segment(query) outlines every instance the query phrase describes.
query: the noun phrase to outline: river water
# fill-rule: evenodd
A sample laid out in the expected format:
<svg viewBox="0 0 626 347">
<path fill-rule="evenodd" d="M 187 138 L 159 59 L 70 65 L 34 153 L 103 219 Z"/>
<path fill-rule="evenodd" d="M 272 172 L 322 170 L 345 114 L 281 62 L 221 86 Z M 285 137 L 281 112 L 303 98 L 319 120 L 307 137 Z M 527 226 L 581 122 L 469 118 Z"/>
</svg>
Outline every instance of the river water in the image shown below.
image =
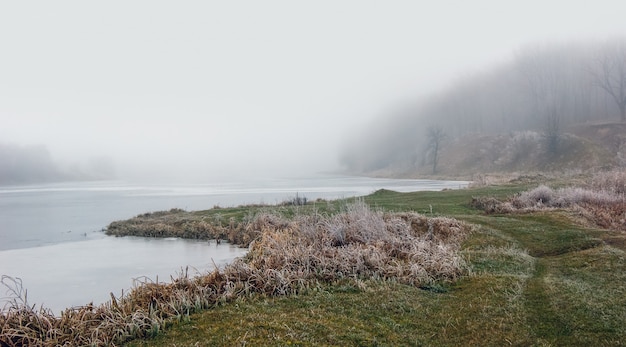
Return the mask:
<svg viewBox="0 0 626 347">
<path fill-rule="evenodd" d="M 129 289 L 137 279 L 166 281 L 188 266 L 191 274 L 208 272 L 245 254 L 246 250 L 227 244 L 216 245 L 208 242 L 176 239 L 118 238 L 105 236 L 102 231 L 111 221 L 129 218 L 141 213 L 180 208 L 187 210 L 201 210 L 217 206 L 226 207 L 247 204 L 276 204 L 299 195 L 313 201 L 318 198 L 329 199 L 366 195 L 382 188 L 403 192 L 425 190 L 457 189 L 467 186 L 467 181 L 399 180 L 318 175 L 306 178 L 271 179 L 191 185 L 149 185 L 115 181 L 95 182 L 78 182 L 20 186 L 0 186 L 0 274 L 18 278 L 28 291 L 28 304 L 50 308 L 57 314 L 66 307 L 105 302 L 112 292 L 118 296 Z M 10 297 L 5 285 L 0 282 L 0 310 Z"/>
</svg>

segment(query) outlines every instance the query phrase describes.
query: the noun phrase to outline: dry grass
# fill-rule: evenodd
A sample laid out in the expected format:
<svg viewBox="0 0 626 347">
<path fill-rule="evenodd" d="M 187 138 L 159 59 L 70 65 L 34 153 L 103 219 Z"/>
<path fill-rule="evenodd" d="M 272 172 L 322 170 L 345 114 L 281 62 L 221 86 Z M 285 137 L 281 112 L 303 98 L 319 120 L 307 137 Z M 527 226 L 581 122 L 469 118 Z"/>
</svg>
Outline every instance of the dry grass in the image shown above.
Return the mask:
<svg viewBox="0 0 626 347">
<path fill-rule="evenodd" d="M 226 222 L 219 214 L 208 216 L 201 216 L 179 209 L 173 209 L 169 211 L 162 211 L 142 214 L 127 220 L 113 222 L 107 227 L 106 234 L 114 236 L 166 237 L 177 237 L 191 239 L 226 239 L 231 243 L 247 247 L 251 241 L 258 236 L 254 223 L 256 223 L 254 216 L 248 215 L 240 220 L 231 216 Z"/>
<path fill-rule="evenodd" d="M 359 277 L 393 279 L 403 283 L 418 285 L 428 284 L 436 280 L 453 280 L 459 277 L 465 270 L 464 262 L 458 252 L 461 242 L 469 234 L 469 227 L 455 219 L 439 217 L 430 219 L 415 213 L 384 213 L 380 211 L 373 211 L 361 201 L 347 206 L 347 212 L 330 217 L 311 216 L 301 217 L 292 223 L 279 230 L 263 230 L 260 239 L 251 244 L 249 256 L 251 260 L 247 264 L 251 269 L 265 271 L 276 269 L 283 269 L 296 277 L 286 280 L 291 281 L 303 279 L 312 280 L 333 281 L 348 277 Z"/>
<path fill-rule="evenodd" d="M 564 208 L 572 210 L 589 222 L 597 226 L 609 229 L 626 231 L 626 172 L 617 170 L 606 172 L 602 172 L 593 176 L 589 183 L 583 185 L 556 189 L 543 185 L 516 195 L 506 201 L 502 201 L 489 197 L 473 198 L 472 205 L 489 213 L 532 212 L 547 209 Z"/>
<path fill-rule="evenodd" d="M 259 235 L 251 244 L 249 254 L 245 257 L 203 276 L 189 277 L 186 271 L 181 273 L 169 283 L 155 283 L 144 278 L 131 291 L 120 297 L 111 295 L 111 301 L 98 306 L 89 305 L 67 309 L 57 318 L 48 309 L 30 307 L 19 279 L 3 277 L 2 282 L 11 298 L 0 315 L 0 346 L 118 345 L 135 338 L 154 335 L 173 322 L 187 319 L 190 313 L 215 306 L 243 296 L 258 294 L 272 296 L 296 293 L 306 288 L 340 280 L 370 278 L 390 280 L 417 286 L 427 286 L 436 281 L 452 281 L 469 271 L 459 252 L 461 242 L 471 233 L 469 226 L 451 218 L 428 218 L 415 213 L 387 213 L 372 210 L 362 201 L 346 205 L 344 212 L 332 216 L 302 215 L 290 220 L 268 213 L 262 213 L 245 223 L 246 235 Z"/>
</svg>

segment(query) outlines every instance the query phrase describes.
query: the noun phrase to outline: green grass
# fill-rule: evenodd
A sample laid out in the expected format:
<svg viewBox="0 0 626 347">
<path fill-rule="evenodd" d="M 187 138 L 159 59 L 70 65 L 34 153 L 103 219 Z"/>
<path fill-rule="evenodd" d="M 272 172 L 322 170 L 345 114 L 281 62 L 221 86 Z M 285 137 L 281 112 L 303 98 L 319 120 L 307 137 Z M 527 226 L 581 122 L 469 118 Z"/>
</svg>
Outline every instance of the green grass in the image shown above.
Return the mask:
<svg viewBox="0 0 626 347">
<path fill-rule="evenodd" d="M 624 251 L 624 235 L 618 232 L 587 228 L 578 225 L 563 211 L 508 215 L 485 215 L 469 205 L 473 196 L 493 196 L 502 198 L 529 188 L 527 184 L 438 192 L 403 193 L 379 191 L 364 198 L 369 205 L 391 211 L 414 211 L 454 217 L 477 225 L 476 232 L 465 242 L 462 252 L 472 267 L 472 274 L 452 284 L 436 284 L 423 288 L 382 281 L 349 279 L 287 297 L 254 296 L 241 299 L 191 316 L 190 320 L 160 334 L 154 339 L 134 341 L 128 346 L 289 346 L 473 346 L 618 346 L 626 344 L 626 257 Z"/>
<path fill-rule="evenodd" d="M 328 345 L 391 346 L 436 344 L 454 346 L 468 342 L 490 341 L 494 344 L 504 343 L 508 334 L 494 335 L 492 331 L 507 326 L 514 330 L 520 320 L 508 313 L 507 294 L 500 295 L 496 298 L 491 292 L 481 293 L 474 292 L 481 282 L 464 281 L 446 294 L 393 283 L 365 282 L 359 287 L 348 284 L 341 284 L 297 296 L 274 298 L 259 298 L 252 300 L 244 300 L 193 316 L 190 321 L 152 340 L 136 342 L 135 346 L 175 345 L 179 346 L 210 345 L 234 346 L 239 345 L 262 345 L 279 346 L 284 345 L 321 346 Z M 496 285 L 501 289 L 499 293 L 507 293 L 516 284 L 500 279 Z M 500 304 L 489 308 L 483 305 L 487 298 Z M 477 315 L 487 315 L 497 319 L 489 321 L 475 319 Z M 464 327 L 472 329 L 472 336 L 465 335 Z"/>
</svg>

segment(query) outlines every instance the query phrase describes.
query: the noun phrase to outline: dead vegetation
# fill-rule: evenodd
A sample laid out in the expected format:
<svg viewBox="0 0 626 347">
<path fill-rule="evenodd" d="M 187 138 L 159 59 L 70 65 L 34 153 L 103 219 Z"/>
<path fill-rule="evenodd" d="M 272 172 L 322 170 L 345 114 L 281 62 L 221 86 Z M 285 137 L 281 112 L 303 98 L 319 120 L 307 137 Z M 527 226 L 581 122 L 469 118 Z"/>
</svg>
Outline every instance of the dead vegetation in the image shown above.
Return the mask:
<svg viewBox="0 0 626 347">
<path fill-rule="evenodd" d="M 130 219 L 110 223 L 106 230 L 106 235 L 118 236 L 163 237 L 177 237 L 181 238 L 210 240 L 212 239 L 227 240 L 231 243 L 246 247 L 258 236 L 258 229 L 253 215 L 248 215 L 240 219 L 231 217 L 226 220 L 219 214 L 208 216 L 200 215 L 180 209 L 173 209 L 168 211 L 161 211 L 142 214 Z"/>
<path fill-rule="evenodd" d="M 576 213 L 591 224 L 608 229 L 626 231 L 626 172 L 619 170 L 596 173 L 586 184 L 555 189 L 542 185 L 530 190 L 517 194 L 506 201 L 502 201 L 492 197 L 476 197 L 472 199 L 472 205 L 483 210 L 488 213 L 521 213 L 538 211 L 546 209 L 567 209 Z"/>
<path fill-rule="evenodd" d="M 320 281 L 333 281 L 348 277 L 360 277 L 388 279 L 419 286 L 429 284 L 437 280 L 454 280 L 465 272 L 464 261 L 458 253 L 461 241 L 466 237 L 469 231 L 468 226 L 454 219 L 439 217 L 430 219 L 415 213 L 386 213 L 370 210 L 368 206 L 361 202 L 346 206 L 348 211 L 331 217 L 311 216 L 301 217 L 290 224 L 278 229 L 263 230 L 260 238 L 251 245 L 249 255 L 250 260 L 247 265 L 255 269 L 283 269 L 293 277 L 286 281 L 297 281 L 302 279 Z"/>
<path fill-rule="evenodd" d="M 323 284 L 354 279 L 371 278 L 394 281 L 419 286 L 428 286 L 437 281 L 451 281 L 466 273 L 468 268 L 459 252 L 461 243 L 471 231 L 469 226 L 452 218 L 428 218 L 415 213 L 387 213 L 372 210 L 362 201 L 346 205 L 341 213 L 330 215 L 310 214 L 288 219 L 271 213 L 261 213 L 244 223 L 238 230 L 252 239 L 248 256 L 205 275 L 192 277 L 183 271 L 169 283 L 161 283 L 143 279 L 129 292 L 119 297 L 111 295 L 111 301 L 101 305 L 89 305 L 65 309 L 59 318 L 43 307 L 37 309 L 28 303 L 26 293 L 18 279 L 3 276 L 2 283 L 7 290 L 8 301 L 0 315 L 0 346 L 23 346 L 118 345 L 132 339 L 156 334 L 165 326 L 188 318 L 190 313 L 209 308 L 245 296 L 258 294 L 271 296 L 291 294 Z M 156 222 L 153 226 L 163 227 Z"/>
</svg>

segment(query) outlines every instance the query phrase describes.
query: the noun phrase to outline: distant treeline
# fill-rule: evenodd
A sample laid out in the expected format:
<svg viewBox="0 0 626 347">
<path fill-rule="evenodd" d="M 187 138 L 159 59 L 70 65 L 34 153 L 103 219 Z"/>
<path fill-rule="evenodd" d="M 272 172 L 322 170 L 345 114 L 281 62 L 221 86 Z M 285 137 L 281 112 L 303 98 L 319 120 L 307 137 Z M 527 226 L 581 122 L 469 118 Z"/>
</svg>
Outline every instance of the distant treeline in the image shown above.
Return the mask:
<svg viewBox="0 0 626 347">
<path fill-rule="evenodd" d="M 543 134 L 548 148 L 556 145 L 559 135 L 571 124 L 602 122 L 626 122 L 626 37 L 599 42 L 549 44 L 529 46 L 519 50 L 510 62 L 462 79 L 451 87 L 425 100 L 416 100 L 415 104 L 387 116 L 359 138 L 353 141 L 342 153 L 341 162 L 348 170 L 355 172 L 367 172 L 388 168 L 427 165 L 427 157 L 432 157 L 433 140 L 439 141 L 443 133 L 448 141 L 468 136 L 486 134 L 490 135 L 529 130 Z"/>
<path fill-rule="evenodd" d="M 84 180 L 105 179 L 113 177 L 113 169 L 109 159 L 103 159 L 94 163 L 89 163 L 89 167 L 62 167 L 54 161 L 46 146 L 42 145 L 20 145 L 9 143 L 0 143 L 0 184 L 15 184 L 38 183 L 78 180 Z"/>
<path fill-rule="evenodd" d="M 11 184 L 41 182 L 45 182 L 62 180 L 63 176 L 57 167 L 53 162 L 50 154 L 44 145 L 22 146 L 11 144 L 0 144 L 0 184 Z"/>
</svg>

